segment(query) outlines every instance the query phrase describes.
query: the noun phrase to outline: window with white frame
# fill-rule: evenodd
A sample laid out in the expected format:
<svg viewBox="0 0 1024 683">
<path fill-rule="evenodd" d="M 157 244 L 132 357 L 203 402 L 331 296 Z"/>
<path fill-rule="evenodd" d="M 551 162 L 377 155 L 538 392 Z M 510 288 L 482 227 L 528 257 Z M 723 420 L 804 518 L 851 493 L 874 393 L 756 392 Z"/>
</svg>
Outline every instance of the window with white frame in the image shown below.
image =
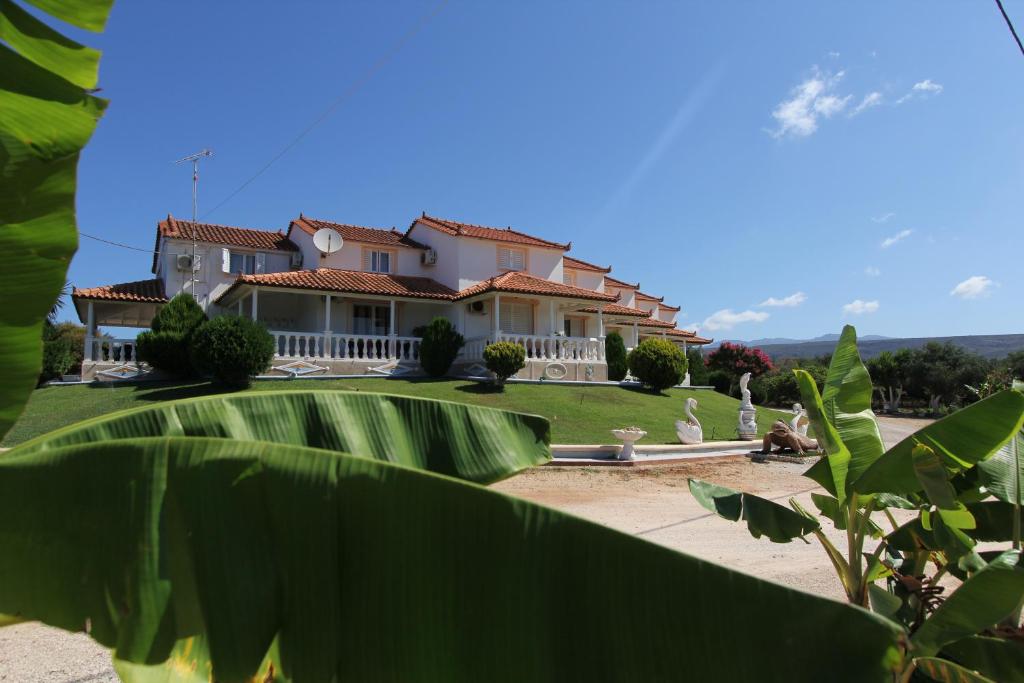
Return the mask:
<svg viewBox="0 0 1024 683">
<path fill-rule="evenodd" d="M 533 307 L 530 303 L 510 302 L 501 302 L 500 309 L 500 328 L 503 333 L 533 335 Z"/>
<path fill-rule="evenodd" d="M 257 274 L 265 272 L 266 254 L 262 253 L 253 253 L 239 252 L 224 248 L 222 251 L 222 272 L 234 274 Z"/>
<path fill-rule="evenodd" d="M 393 256 L 392 252 L 385 250 L 368 249 L 364 251 L 364 270 L 368 272 L 385 273 L 389 273 L 393 272 Z"/>
<path fill-rule="evenodd" d="M 498 247 L 498 267 L 503 270 L 520 271 L 525 270 L 526 266 L 526 250 L 517 248 L 505 247 Z"/>
<path fill-rule="evenodd" d="M 353 332 L 357 334 L 390 335 L 390 306 L 355 304 L 353 308 Z"/>
</svg>

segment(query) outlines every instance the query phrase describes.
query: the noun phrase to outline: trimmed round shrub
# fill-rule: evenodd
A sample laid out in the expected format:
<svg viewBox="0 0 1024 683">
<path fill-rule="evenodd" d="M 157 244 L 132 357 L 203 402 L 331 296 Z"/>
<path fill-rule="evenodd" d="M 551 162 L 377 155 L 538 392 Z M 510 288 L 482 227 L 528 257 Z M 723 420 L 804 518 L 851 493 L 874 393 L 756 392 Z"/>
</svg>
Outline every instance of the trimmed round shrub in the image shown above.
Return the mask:
<svg viewBox="0 0 1024 683">
<path fill-rule="evenodd" d="M 441 317 L 436 317 L 422 331 L 420 335 L 422 339 L 420 346 L 419 355 L 420 364 L 425 372 L 432 377 L 441 377 L 446 374 L 457 356 L 464 343 L 464 337 L 457 331 L 448 319 Z"/>
<path fill-rule="evenodd" d="M 707 384 L 713 387 L 716 392 L 728 395 L 732 381 L 732 375 L 726 371 L 720 370 L 714 370 L 707 373 Z"/>
<path fill-rule="evenodd" d="M 496 384 L 502 387 L 507 379 L 525 367 L 525 350 L 522 346 L 509 342 L 497 342 L 486 347 L 483 354 L 486 367 L 496 375 Z"/>
<path fill-rule="evenodd" d="M 606 336 L 605 343 L 605 355 L 609 381 L 622 381 L 625 377 L 627 373 L 626 348 L 623 340 L 620 334 L 616 332 L 611 332 Z"/>
<path fill-rule="evenodd" d="M 189 294 L 178 294 L 159 310 L 153 319 L 150 330 L 139 334 L 136 341 L 138 357 L 153 367 L 169 374 L 188 377 L 198 373 L 193 364 L 190 352 L 191 340 L 196 332 L 207 320 L 207 315 Z"/>
<path fill-rule="evenodd" d="M 680 384 L 684 378 L 687 366 L 686 356 L 676 345 L 664 339 L 650 338 L 641 342 L 628 356 L 628 364 L 631 374 L 644 384 L 657 392 Z"/>
<path fill-rule="evenodd" d="M 203 374 L 212 376 L 217 383 L 234 388 L 243 388 L 248 386 L 252 377 L 266 370 L 272 361 L 275 349 L 275 340 L 262 324 L 241 316 L 221 316 L 204 323 L 193 336 L 191 342 L 192 364 Z"/>
</svg>

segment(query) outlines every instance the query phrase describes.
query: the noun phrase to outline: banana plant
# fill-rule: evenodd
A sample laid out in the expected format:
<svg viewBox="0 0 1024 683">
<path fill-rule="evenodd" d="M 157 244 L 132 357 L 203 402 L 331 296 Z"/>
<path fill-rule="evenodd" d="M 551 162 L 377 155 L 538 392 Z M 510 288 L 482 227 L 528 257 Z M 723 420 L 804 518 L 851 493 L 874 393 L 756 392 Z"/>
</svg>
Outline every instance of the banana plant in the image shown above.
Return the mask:
<svg viewBox="0 0 1024 683">
<path fill-rule="evenodd" d="M 870 407 L 871 381 L 857 351 L 855 330 L 848 325 L 843 331 L 821 395 L 808 374 L 795 370 L 814 432 L 827 455 L 804 473 L 827 491 L 811 494 L 817 516 L 791 498 L 789 507 L 692 478 L 688 485 L 699 504 L 727 519 L 745 522 L 752 535 L 780 542 L 812 536 L 822 545 L 850 602 L 877 612 L 906 628 L 908 655 L 901 676 L 908 679 L 914 672 L 949 681 L 960 664 L 1002 680 L 1024 680 L 1024 668 L 1008 679 L 994 663 L 1007 642 L 996 636 L 1018 631 L 1020 607 L 1024 599 L 1024 571 L 1020 551 L 1021 464 L 1019 455 L 1024 421 L 1024 386 L 1018 384 L 928 426 L 886 451 Z M 841 550 L 822 529 L 824 519 L 846 535 L 846 547 Z M 964 582 L 947 598 L 938 581 L 948 572 Z M 977 552 L 978 541 L 1012 542 L 1010 550 Z M 915 519 L 900 525 L 893 510 L 917 511 Z M 880 525 L 873 515 L 884 516 Z"/>
</svg>

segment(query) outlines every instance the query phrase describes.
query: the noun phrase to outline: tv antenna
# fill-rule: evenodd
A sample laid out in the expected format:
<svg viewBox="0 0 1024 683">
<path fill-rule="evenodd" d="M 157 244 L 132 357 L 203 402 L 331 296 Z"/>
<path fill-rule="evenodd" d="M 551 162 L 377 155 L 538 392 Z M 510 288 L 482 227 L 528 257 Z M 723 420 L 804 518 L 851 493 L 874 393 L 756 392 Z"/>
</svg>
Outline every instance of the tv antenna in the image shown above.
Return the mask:
<svg viewBox="0 0 1024 683">
<path fill-rule="evenodd" d="M 193 168 L 192 201 L 192 217 L 191 226 L 192 248 L 190 271 L 191 270 L 190 278 L 191 290 L 193 298 L 198 302 L 195 277 L 196 268 L 197 246 L 196 228 L 197 216 L 197 195 L 199 172 L 199 163 L 202 158 L 212 158 L 214 155 L 212 150 L 204 148 L 200 151 L 180 159 L 173 163 L 178 164 L 191 161 Z"/>
</svg>

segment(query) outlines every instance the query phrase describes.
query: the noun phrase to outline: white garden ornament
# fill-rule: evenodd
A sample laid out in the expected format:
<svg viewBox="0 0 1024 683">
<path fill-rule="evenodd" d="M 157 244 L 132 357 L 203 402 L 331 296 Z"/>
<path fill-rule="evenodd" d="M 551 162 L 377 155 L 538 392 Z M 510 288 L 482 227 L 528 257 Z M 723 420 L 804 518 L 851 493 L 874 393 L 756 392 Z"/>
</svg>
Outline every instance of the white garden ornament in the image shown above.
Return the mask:
<svg viewBox="0 0 1024 683">
<path fill-rule="evenodd" d="M 632 460 L 634 448 L 634 443 L 647 435 L 647 432 L 635 426 L 625 428 L 611 430 L 611 433 L 617 438 L 623 441 L 623 446 L 618 456 L 618 460 Z"/>
<path fill-rule="evenodd" d="M 747 372 L 742 375 L 739 383 L 742 396 L 742 400 L 739 410 L 739 420 L 738 431 L 740 440 L 755 440 L 757 431 L 756 416 L 756 410 L 751 401 L 751 393 L 747 386 L 751 377 L 751 373 Z"/>
<path fill-rule="evenodd" d="M 686 420 L 678 420 L 675 422 L 677 435 L 681 443 L 689 445 L 700 444 L 703 442 L 702 428 L 699 422 L 693 414 L 692 410 L 696 408 L 698 404 L 695 398 L 690 397 L 686 399 L 684 406 L 684 412 L 686 416 Z"/>
<path fill-rule="evenodd" d="M 807 412 L 800 403 L 793 403 L 793 409 L 794 415 L 789 424 L 791 429 L 803 436 L 807 435 L 809 423 L 809 418 Z"/>
</svg>

